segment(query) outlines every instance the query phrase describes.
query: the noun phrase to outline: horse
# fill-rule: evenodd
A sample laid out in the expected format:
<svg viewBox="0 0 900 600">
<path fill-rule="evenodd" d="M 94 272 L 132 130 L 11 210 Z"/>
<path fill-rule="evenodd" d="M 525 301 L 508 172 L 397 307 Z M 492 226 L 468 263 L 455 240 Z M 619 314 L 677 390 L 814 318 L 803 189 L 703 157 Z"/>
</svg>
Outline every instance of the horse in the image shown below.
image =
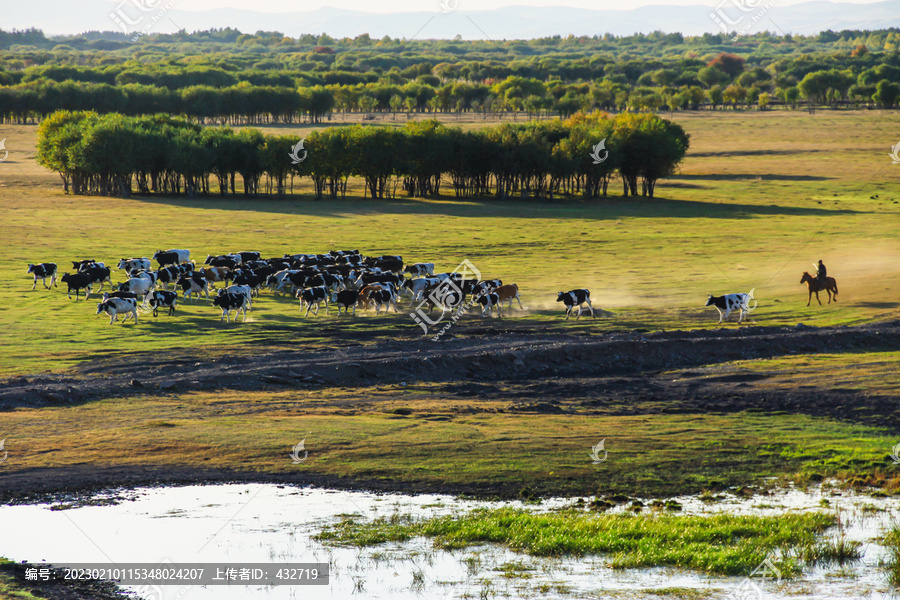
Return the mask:
<svg viewBox="0 0 900 600">
<path fill-rule="evenodd" d="M 811 297 L 814 292 L 820 305 L 822 304 L 819 298 L 819 292 L 825 290 L 828 294 L 828 303 L 830 304 L 833 296 L 835 303 L 837 299 L 838 290 L 836 280 L 832 277 L 827 277 L 825 281 L 825 285 L 821 286 L 818 279 L 807 272 L 804 272 L 800 282 L 802 284 L 807 282 L 809 295 L 807 307 L 810 307 Z"/>
</svg>

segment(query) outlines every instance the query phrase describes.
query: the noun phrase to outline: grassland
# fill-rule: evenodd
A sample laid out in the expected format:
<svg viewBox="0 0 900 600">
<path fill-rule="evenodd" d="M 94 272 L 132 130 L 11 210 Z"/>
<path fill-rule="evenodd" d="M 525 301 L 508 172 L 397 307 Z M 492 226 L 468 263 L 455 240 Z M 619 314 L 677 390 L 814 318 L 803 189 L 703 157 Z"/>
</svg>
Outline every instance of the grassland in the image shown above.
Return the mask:
<svg viewBox="0 0 900 600">
<path fill-rule="evenodd" d="M 892 445 L 882 430 L 819 418 L 782 414 L 662 414 L 629 416 L 596 414 L 528 415 L 510 410 L 510 402 L 448 398 L 438 387 L 408 384 L 361 391 L 338 389 L 325 392 L 201 392 L 155 398 L 116 398 L 65 408 L 19 409 L 2 417 L 11 458 L 8 467 L 16 471 L 49 474 L 67 470 L 109 470 L 110 478 L 127 479 L 127 474 L 231 469 L 302 482 L 317 476 L 344 482 L 360 481 L 375 487 L 530 496 L 587 494 L 674 495 L 762 482 L 762 477 L 792 477 L 803 482 L 830 476 L 866 475 L 892 492 L 900 486 L 886 459 Z M 303 439 L 310 457 L 299 466 L 290 460 L 291 447 Z M 603 438 L 609 455 L 603 465 L 592 464 L 590 449 Z"/>
<path fill-rule="evenodd" d="M 502 321 L 468 317 L 453 327 L 457 342 L 513 332 L 525 335 L 567 333 L 588 337 L 618 332 L 717 328 L 715 311 L 702 307 L 708 293 L 755 290 L 759 305 L 747 326 L 856 325 L 897 318 L 900 199 L 899 167 L 886 156 L 900 123 L 898 112 L 730 113 L 673 114 L 692 136 L 692 147 L 680 173 L 660 185 L 657 198 L 620 198 L 615 184 L 609 199 L 544 201 L 364 200 L 359 182 L 352 182 L 348 199 L 317 203 L 309 195 L 284 199 L 101 198 L 64 196 L 58 177 L 34 164 L 34 126 L 0 126 L 11 156 L 0 165 L 0 278 L 1 376 L 27 376 L 44 371 L 74 384 L 100 373 L 108 360 L 133 360 L 136 378 L 148 358 L 180 364 L 288 350 L 306 352 L 385 343 L 413 349 L 425 342 L 407 314 L 301 317 L 295 301 L 263 293 L 246 323 L 224 324 L 207 302 L 182 303 L 175 318 L 142 316 L 138 325 L 109 326 L 90 303 L 66 299 L 63 291 L 32 290 L 26 263 L 94 258 L 111 262 L 172 247 L 190 248 L 195 259 L 226 251 L 257 248 L 265 255 L 355 247 L 370 254 L 401 254 L 408 260 L 429 260 L 448 270 L 467 257 L 487 276 L 519 284 L 526 310 Z M 73 406 L 22 407 L 0 414 L 0 432 L 11 458 L 1 468 L 12 474 L 139 470 L 230 469 L 261 476 L 298 472 L 287 456 L 291 446 L 305 437 L 312 456 L 301 468 L 308 475 L 395 487 L 425 483 L 432 489 L 558 494 L 621 491 L 659 495 L 758 482 L 761 477 L 855 476 L 896 489 L 888 455 L 893 429 L 797 413 L 665 413 L 666 395 L 640 402 L 629 415 L 580 410 L 566 415 L 523 415 L 508 401 L 492 397 L 458 399 L 423 381 L 412 385 L 280 391 L 212 390 L 112 397 Z M 820 352 L 710 365 L 709 373 L 764 373 L 751 387 L 761 393 L 787 394 L 799 385 L 844 387 L 860 395 L 894 396 L 899 385 L 896 348 L 864 348 L 854 352 Z M 799 275 L 822 257 L 841 287 L 838 304 L 808 307 Z M 563 322 L 555 291 L 588 286 L 606 318 Z M 604 437 L 613 458 L 599 470 L 586 458 L 590 447 Z M 525 401 L 541 401 L 540 393 L 512 389 Z M 280 128 L 302 136 L 308 127 Z M 407 416 L 391 412 L 404 406 L 413 410 Z"/>
<path fill-rule="evenodd" d="M 186 247 L 201 261 L 207 254 L 249 247 L 270 255 L 352 246 L 374 254 L 401 253 L 409 260 L 429 260 L 448 270 L 467 257 L 487 275 L 519 283 L 528 312 L 516 319 L 551 331 L 574 325 L 560 323 L 555 291 L 585 286 L 591 288 L 597 304 L 615 317 L 593 325 L 589 331 L 713 327 L 715 311 L 701 308 L 706 294 L 755 289 L 760 304 L 752 322 L 771 324 L 852 324 L 893 317 L 899 304 L 894 292 L 900 283 L 897 232 L 900 196 L 894 167 L 884 151 L 900 119 L 899 114 L 823 113 L 819 117 L 800 113 L 676 116 L 692 135 L 692 148 L 681 173 L 661 186 L 655 200 L 614 197 L 596 202 L 397 200 L 374 203 L 355 196 L 339 202 L 317 202 L 307 199 L 113 199 L 64 196 L 57 177 L 34 164 L 34 126 L 0 126 L 12 155 L 0 167 L 3 217 L 0 232 L 7 242 L 0 253 L 0 277 L 20 283 L 0 289 L 0 326 L 15 349 L 0 357 L 0 375 L 65 369 L 109 351 L 150 352 L 188 348 L 241 348 L 301 343 L 333 343 L 335 318 L 299 320 L 294 303 L 263 296 L 249 326 L 219 326 L 212 308 L 186 306 L 177 320 L 148 320 L 138 329 L 108 327 L 81 304 L 63 301 L 58 293 L 30 292 L 25 269 L 28 262 L 66 262 L 85 257 L 109 262 L 125 256 L 148 256 L 159 248 Z M 841 292 L 837 306 L 806 308 L 799 275 L 821 256 L 838 280 Z M 405 314 L 340 324 L 339 335 L 406 337 L 419 332 Z"/>
</svg>

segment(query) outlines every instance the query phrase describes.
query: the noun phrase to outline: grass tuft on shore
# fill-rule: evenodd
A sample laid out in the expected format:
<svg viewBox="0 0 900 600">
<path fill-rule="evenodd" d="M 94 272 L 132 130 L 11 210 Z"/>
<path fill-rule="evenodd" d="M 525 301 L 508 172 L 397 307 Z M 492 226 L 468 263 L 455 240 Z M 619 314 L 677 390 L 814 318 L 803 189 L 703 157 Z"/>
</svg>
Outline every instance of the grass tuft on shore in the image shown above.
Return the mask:
<svg viewBox="0 0 900 600">
<path fill-rule="evenodd" d="M 469 513 L 418 520 L 400 514 L 367 522 L 349 519 L 323 530 L 317 537 L 320 541 L 337 545 L 365 547 L 388 542 L 403 542 L 416 537 L 430 537 L 437 548 L 452 550 L 485 543 L 493 543 L 535 556 L 590 555 L 609 555 L 611 567 L 619 569 L 664 566 L 684 568 L 712 574 L 739 575 L 751 572 L 773 551 L 781 550 L 787 557 L 814 545 L 818 535 L 836 523 L 835 515 L 819 512 L 768 517 L 736 515 L 690 516 L 657 515 L 652 517 L 617 514 L 596 515 L 572 511 L 538 514 L 519 509 L 477 509 Z M 799 565 L 793 558 L 785 558 L 777 565 L 785 577 L 799 572 Z"/>
</svg>

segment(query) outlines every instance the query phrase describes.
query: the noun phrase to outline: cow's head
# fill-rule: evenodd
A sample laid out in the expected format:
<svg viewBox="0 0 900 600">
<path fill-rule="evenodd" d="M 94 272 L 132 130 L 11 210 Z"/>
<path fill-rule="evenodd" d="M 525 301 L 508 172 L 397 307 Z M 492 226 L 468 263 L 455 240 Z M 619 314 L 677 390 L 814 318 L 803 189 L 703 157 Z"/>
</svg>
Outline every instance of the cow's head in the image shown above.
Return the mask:
<svg viewBox="0 0 900 600">
<path fill-rule="evenodd" d="M 108 304 L 107 302 L 102 302 L 97 305 L 97 310 L 96 314 L 99 314 L 103 312 L 107 308 Z"/>
<path fill-rule="evenodd" d="M 34 271 L 34 264 L 28 264 L 28 269 L 27 273 L 33 273 Z"/>
<path fill-rule="evenodd" d="M 712 294 L 708 294 L 708 299 L 705 305 L 703 306 L 709 306 L 713 305 L 714 301 L 714 297 Z"/>
</svg>

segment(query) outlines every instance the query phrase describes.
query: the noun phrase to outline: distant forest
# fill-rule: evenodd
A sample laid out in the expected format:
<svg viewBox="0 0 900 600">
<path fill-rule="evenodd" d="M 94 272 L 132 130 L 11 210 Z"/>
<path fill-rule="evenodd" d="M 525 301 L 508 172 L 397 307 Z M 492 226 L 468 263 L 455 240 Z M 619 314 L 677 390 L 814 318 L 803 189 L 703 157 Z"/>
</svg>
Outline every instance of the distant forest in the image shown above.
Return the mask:
<svg viewBox="0 0 900 600">
<path fill-rule="evenodd" d="M 476 113 L 527 113 L 528 117 L 566 116 L 597 109 L 609 111 L 709 110 L 812 106 L 890 109 L 900 100 L 900 29 L 825 31 L 814 36 L 776 36 L 766 32 L 741 37 L 707 34 L 695 37 L 657 32 L 630 36 L 552 37 L 529 40 L 493 41 L 371 39 L 368 35 L 339 39 L 324 35 L 292 38 L 277 32 L 244 33 L 230 29 L 139 36 L 135 42 L 127 34 L 107 32 L 47 38 L 40 30 L 0 31 L 0 122 L 35 122 L 58 110 L 83 110 L 131 115 L 166 113 L 198 122 L 233 125 L 317 121 L 333 112 Z"/>
</svg>

